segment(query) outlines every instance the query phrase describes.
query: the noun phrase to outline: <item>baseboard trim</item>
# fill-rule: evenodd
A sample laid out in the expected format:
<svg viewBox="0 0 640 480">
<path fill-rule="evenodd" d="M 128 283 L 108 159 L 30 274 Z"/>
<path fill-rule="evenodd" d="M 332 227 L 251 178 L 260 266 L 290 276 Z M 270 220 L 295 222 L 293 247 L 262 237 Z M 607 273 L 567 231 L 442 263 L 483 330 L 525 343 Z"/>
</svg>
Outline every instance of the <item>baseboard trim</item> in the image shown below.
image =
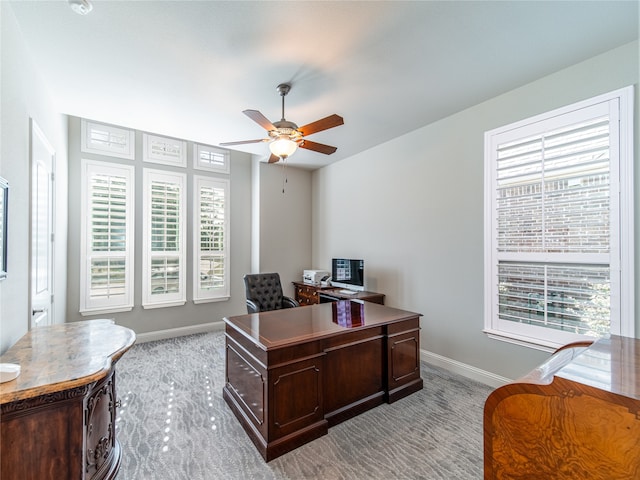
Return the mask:
<svg viewBox="0 0 640 480">
<path fill-rule="evenodd" d="M 496 388 L 512 381 L 512 380 L 438 354 L 421 349 L 420 354 L 421 360 L 460 375 Z M 142 333 L 136 335 L 136 343 L 142 343 L 189 335 L 224 330 L 224 323 L 223 321 L 209 323 Z"/>
<path fill-rule="evenodd" d="M 432 352 L 421 349 L 420 355 L 421 360 L 460 375 L 496 388 L 508 383 L 512 382 L 512 380 L 455 360 L 440 355 Z"/>
<path fill-rule="evenodd" d="M 189 335 L 209 332 L 214 331 L 219 331 L 224 329 L 224 324 L 223 320 L 218 322 L 214 322 L 184 327 L 181 327 L 144 333 L 136 334 L 136 343 L 142 343 Z"/>
</svg>

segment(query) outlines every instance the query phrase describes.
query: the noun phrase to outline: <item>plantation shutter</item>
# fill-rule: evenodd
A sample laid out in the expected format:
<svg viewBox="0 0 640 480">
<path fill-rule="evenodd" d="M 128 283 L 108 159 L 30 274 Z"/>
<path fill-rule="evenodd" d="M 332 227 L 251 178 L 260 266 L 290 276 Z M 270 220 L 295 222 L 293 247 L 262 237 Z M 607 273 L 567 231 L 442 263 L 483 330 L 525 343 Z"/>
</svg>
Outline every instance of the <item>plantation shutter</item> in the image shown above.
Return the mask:
<svg viewBox="0 0 640 480">
<path fill-rule="evenodd" d="M 228 274 L 228 182 L 204 177 L 194 177 L 195 193 L 194 205 L 197 209 L 195 223 L 198 227 L 198 234 L 194 242 L 194 250 L 195 254 L 194 263 L 194 301 L 201 301 L 206 299 L 229 298 Z"/>
<path fill-rule="evenodd" d="M 496 136 L 495 144 L 494 195 L 495 217 L 495 256 L 497 315 L 501 328 L 518 330 L 522 324 L 581 335 L 600 336 L 610 332 L 612 311 L 611 288 L 619 288 L 616 264 L 612 274 L 611 259 L 618 257 L 617 228 L 617 196 L 610 193 L 618 191 L 617 168 L 610 160 L 612 136 L 617 143 L 617 130 L 612 128 L 609 111 L 609 102 L 605 102 Z M 612 167 L 616 175 L 612 181 Z"/>
<path fill-rule="evenodd" d="M 609 152 L 609 120 L 606 116 L 592 119 L 560 129 L 498 146 L 497 170 L 498 248 L 500 252 L 602 253 L 608 254 L 610 237 L 609 221 L 610 197 Z"/>
<path fill-rule="evenodd" d="M 183 221 L 185 208 L 184 195 L 184 188 L 185 180 L 184 175 L 145 170 L 145 191 L 146 195 L 145 214 L 145 231 L 144 235 L 146 242 L 145 252 L 147 257 L 145 275 L 145 299 L 142 306 L 166 306 L 185 303 L 184 280 L 186 272 L 184 257 L 184 234 Z"/>
<path fill-rule="evenodd" d="M 87 275 L 83 280 L 82 291 L 81 312 L 107 308 L 131 308 L 133 304 L 131 227 L 133 223 L 132 193 L 133 183 L 133 169 L 125 166 L 119 167 L 97 162 L 85 161 L 84 168 L 86 173 L 83 191 L 83 205 L 86 209 L 83 221 L 85 257 Z"/>
</svg>

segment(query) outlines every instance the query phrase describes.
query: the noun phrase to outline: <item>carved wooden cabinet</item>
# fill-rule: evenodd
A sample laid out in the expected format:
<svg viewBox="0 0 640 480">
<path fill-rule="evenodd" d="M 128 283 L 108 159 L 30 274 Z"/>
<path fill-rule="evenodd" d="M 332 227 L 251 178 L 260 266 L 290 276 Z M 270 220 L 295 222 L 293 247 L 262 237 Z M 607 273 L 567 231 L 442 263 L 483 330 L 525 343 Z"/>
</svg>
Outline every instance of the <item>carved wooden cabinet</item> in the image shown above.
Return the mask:
<svg viewBox="0 0 640 480">
<path fill-rule="evenodd" d="M 107 465 L 114 465 L 115 462 L 109 462 L 110 457 L 117 455 L 119 461 L 120 455 L 118 451 L 120 445 L 116 442 L 115 429 L 116 407 L 115 372 L 112 372 L 106 379 L 98 383 L 89 393 L 85 401 L 84 416 L 85 444 L 84 442 L 85 468 L 86 478 L 109 478 L 109 475 L 100 475 L 101 470 Z"/>
<path fill-rule="evenodd" d="M 591 344 L 573 344 L 559 350 L 546 362 L 518 381 L 505 385 L 492 392 L 485 403 L 484 416 L 484 480 L 502 479 L 609 480 L 640 479 L 640 340 L 612 335 Z"/>
<path fill-rule="evenodd" d="M 130 330 L 107 321 L 88 321 L 33 329 L 0 358 L 1 363 L 17 363 L 21 365 L 21 374 L 13 381 L 0 384 L 0 476 L 3 480 L 32 479 L 98 480 L 115 478 L 119 468 L 121 456 L 120 446 L 116 438 L 115 425 L 117 404 L 115 366 L 121 355 L 133 345 L 136 335 Z"/>
</svg>

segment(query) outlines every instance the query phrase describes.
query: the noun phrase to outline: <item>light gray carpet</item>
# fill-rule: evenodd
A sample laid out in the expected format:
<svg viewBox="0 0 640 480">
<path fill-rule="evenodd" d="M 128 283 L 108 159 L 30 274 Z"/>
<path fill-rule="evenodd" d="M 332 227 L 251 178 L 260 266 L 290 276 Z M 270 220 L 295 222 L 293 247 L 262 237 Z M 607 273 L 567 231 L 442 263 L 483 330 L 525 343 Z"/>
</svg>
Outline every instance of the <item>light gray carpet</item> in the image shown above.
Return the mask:
<svg viewBox="0 0 640 480">
<path fill-rule="evenodd" d="M 136 345 L 120 359 L 117 369 L 117 392 L 123 406 L 118 410 L 116 429 L 124 453 L 118 480 L 301 479 L 439 479 L 482 479 L 482 415 L 484 402 L 492 388 L 423 363 L 421 368 L 425 389 L 390 405 L 385 404 L 329 429 L 330 433 L 266 464 L 222 398 L 224 382 L 224 336 L 222 331 Z"/>
</svg>

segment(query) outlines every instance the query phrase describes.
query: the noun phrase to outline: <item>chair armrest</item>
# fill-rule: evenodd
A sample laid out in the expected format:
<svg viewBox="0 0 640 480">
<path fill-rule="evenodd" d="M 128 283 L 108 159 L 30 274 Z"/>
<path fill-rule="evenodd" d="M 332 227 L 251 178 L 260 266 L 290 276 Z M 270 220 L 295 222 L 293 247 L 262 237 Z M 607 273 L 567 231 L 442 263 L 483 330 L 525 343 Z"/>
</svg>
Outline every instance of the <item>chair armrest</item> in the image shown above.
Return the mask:
<svg viewBox="0 0 640 480">
<path fill-rule="evenodd" d="M 251 300 L 247 299 L 246 302 L 247 307 L 247 311 L 249 314 L 254 313 L 258 313 L 259 311 L 258 305 L 254 302 Z"/>
<path fill-rule="evenodd" d="M 282 307 L 285 308 L 291 308 L 298 307 L 300 306 L 298 302 L 291 298 L 286 296 L 283 296 L 282 303 Z"/>
</svg>

